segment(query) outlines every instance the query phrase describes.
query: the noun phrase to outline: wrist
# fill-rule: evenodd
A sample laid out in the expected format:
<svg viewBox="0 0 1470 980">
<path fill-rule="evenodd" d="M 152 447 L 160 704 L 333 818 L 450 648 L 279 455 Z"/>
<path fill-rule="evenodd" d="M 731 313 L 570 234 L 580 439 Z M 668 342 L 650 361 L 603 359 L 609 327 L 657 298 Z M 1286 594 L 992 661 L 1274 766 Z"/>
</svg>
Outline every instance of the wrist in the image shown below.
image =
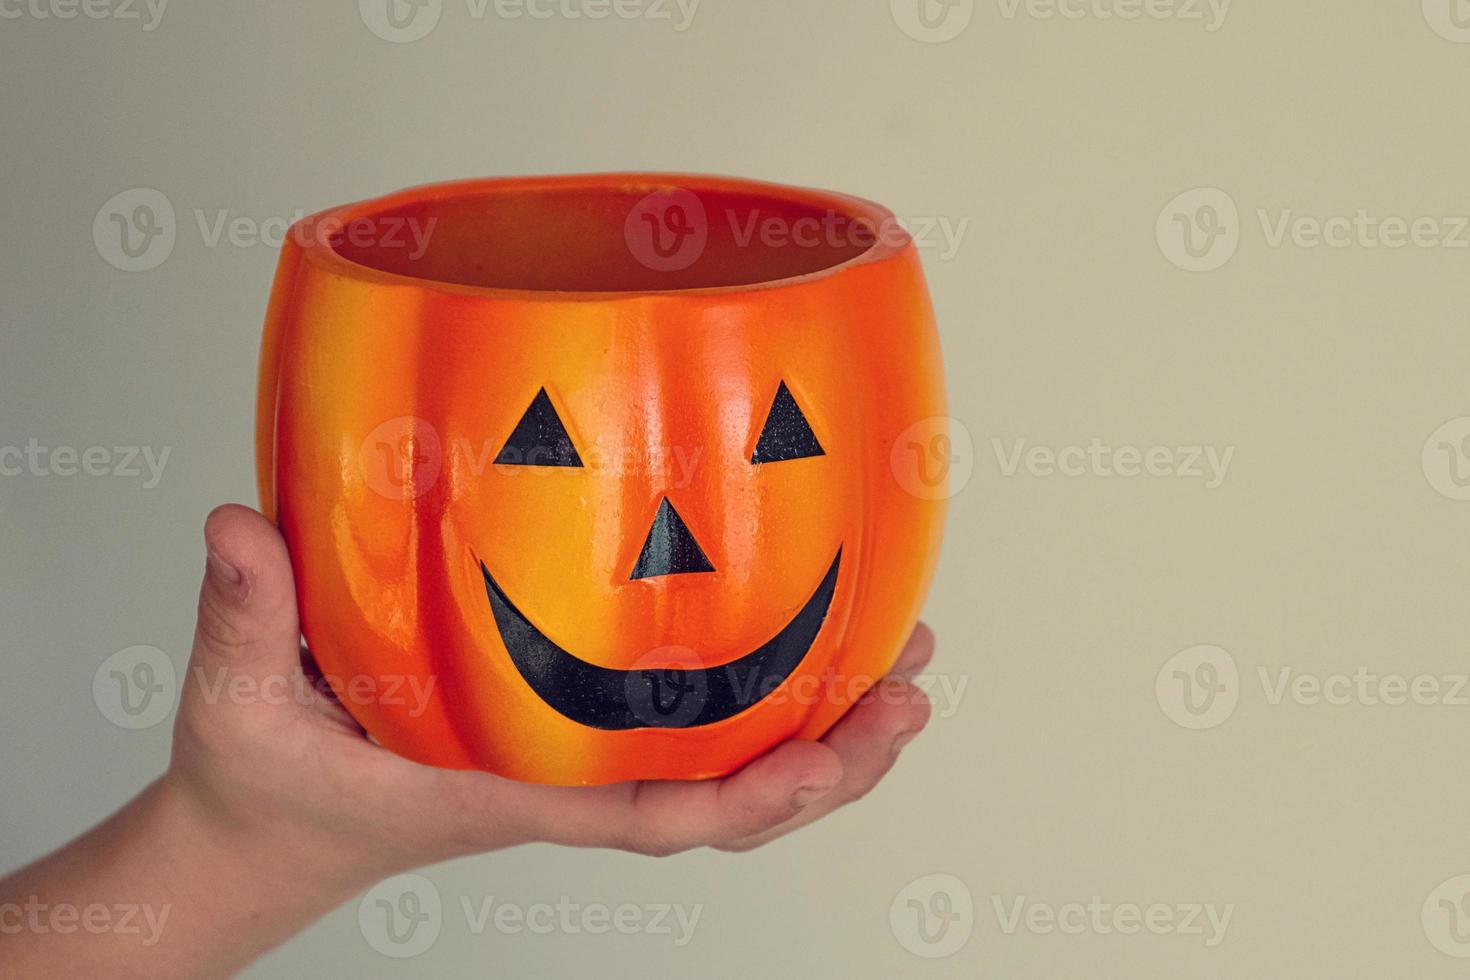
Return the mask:
<svg viewBox="0 0 1470 980">
<path fill-rule="evenodd" d="M 299 932 L 377 880 L 353 863 L 340 845 L 331 848 L 297 837 L 295 828 L 284 821 L 235 816 L 186 781 L 170 773 L 149 787 L 135 802 L 139 809 L 133 849 L 146 856 L 154 866 L 161 890 L 173 901 L 171 936 L 180 948 L 213 950 L 220 975 L 232 973 Z"/>
<path fill-rule="evenodd" d="M 355 882 L 292 864 L 292 856 L 211 817 L 210 810 L 173 778 L 163 778 L 148 787 L 112 817 L 70 845 L 0 881 L 0 900 L 21 909 L 35 921 L 7 939 L 0 958 L 19 975 L 147 977 L 152 978 L 229 976 L 353 895 Z M 110 929 L 96 917 L 109 910 L 118 917 Z M 73 921 L 85 916 L 86 929 Z"/>
<path fill-rule="evenodd" d="M 381 878 L 351 841 L 316 832 L 285 814 L 272 813 L 266 808 L 244 807 L 214 795 L 209 788 L 171 770 L 145 791 L 148 833 L 159 841 L 189 874 L 207 881 L 229 880 L 234 894 L 255 897 L 260 903 L 298 896 L 320 896 L 316 903 L 328 910 Z"/>
</svg>

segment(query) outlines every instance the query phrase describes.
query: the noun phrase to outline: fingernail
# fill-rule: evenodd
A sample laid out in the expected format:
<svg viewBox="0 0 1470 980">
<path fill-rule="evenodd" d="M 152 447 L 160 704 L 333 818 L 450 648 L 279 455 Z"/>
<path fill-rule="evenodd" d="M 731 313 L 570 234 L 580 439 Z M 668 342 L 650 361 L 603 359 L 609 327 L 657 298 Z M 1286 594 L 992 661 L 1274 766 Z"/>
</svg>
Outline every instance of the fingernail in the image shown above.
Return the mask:
<svg viewBox="0 0 1470 980">
<path fill-rule="evenodd" d="M 237 585 L 243 580 L 243 576 L 239 569 L 227 562 L 211 549 L 207 553 L 207 566 L 211 574 L 227 585 Z"/>
<path fill-rule="evenodd" d="M 892 751 L 895 755 L 899 753 L 920 734 L 920 730 L 915 730 L 899 734 L 895 739 L 892 746 Z"/>
<path fill-rule="evenodd" d="M 799 788 L 792 798 L 792 807 L 799 810 L 805 808 L 814 802 L 829 794 L 833 788 L 831 784 L 821 786 L 812 786 Z"/>
</svg>

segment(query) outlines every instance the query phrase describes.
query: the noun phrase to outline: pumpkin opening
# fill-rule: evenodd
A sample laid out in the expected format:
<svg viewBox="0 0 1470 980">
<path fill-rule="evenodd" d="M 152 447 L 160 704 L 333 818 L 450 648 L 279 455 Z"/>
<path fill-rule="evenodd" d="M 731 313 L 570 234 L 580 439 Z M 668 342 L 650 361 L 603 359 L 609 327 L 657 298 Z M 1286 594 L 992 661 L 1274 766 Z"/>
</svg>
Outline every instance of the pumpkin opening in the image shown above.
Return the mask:
<svg viewBox="0 0 1470 980">
<path fill-rule="evenodd" d="M 840 266 L 903 233 L 892 216 L 878 207 L 865 213 L 854 199 L 812 192 L 786 198 L 760 185 L 714 179 L 707 183 L 633 181 L 507 185 L 449 196 L 400 197 L 378 211 L 356 215 L 326 237 L 331 248 L 348 261 L 387 273 L 464 286 L 565 293 L 651 292 L 755 285 L 806 276 Z"/>
</svg>

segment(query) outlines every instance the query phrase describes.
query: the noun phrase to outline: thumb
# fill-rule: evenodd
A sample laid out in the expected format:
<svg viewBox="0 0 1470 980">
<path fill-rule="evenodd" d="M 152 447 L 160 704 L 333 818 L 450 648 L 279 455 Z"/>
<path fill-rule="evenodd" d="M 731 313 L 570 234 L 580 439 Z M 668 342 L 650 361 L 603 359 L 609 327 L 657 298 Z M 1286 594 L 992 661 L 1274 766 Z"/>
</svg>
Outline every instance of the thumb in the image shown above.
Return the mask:
<svg viewBox="0 0 1470 980">
<path fill-rule="evenodd" d="M 293 677 L 300 665 L 300 636 L 293 573 L 284 540 L 275 525 L 255 511 L 235 504 L 214 509 L 205 522 L 206 570 L 199 603 L 191 669 L 215 680 L 244 674 L 260 682 Z"/>
</svg>

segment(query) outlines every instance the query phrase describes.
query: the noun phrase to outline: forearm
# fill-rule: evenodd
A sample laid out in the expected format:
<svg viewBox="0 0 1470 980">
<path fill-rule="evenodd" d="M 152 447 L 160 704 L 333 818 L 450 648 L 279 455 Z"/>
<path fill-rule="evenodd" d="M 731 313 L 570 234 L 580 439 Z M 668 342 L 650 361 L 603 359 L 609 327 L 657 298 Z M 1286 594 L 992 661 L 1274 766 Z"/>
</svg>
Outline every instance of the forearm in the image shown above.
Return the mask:
<svg viewBox="0 0 1470 980">
<path fill-rule="evenodd" d="M 71 844 L 0 881 L 0 978 L 186 978 L 228 976 L 350 897 L 358 883 L 322 875 L 306 888 L 299 875 L 279 873 L 292 867 L 291 855 L 268 853 L 276 846 L 265 833 L 253 840 L 214 828 L 193 801 L 164 779 L 151 785 L 111 818 Z"/>
</svg>

